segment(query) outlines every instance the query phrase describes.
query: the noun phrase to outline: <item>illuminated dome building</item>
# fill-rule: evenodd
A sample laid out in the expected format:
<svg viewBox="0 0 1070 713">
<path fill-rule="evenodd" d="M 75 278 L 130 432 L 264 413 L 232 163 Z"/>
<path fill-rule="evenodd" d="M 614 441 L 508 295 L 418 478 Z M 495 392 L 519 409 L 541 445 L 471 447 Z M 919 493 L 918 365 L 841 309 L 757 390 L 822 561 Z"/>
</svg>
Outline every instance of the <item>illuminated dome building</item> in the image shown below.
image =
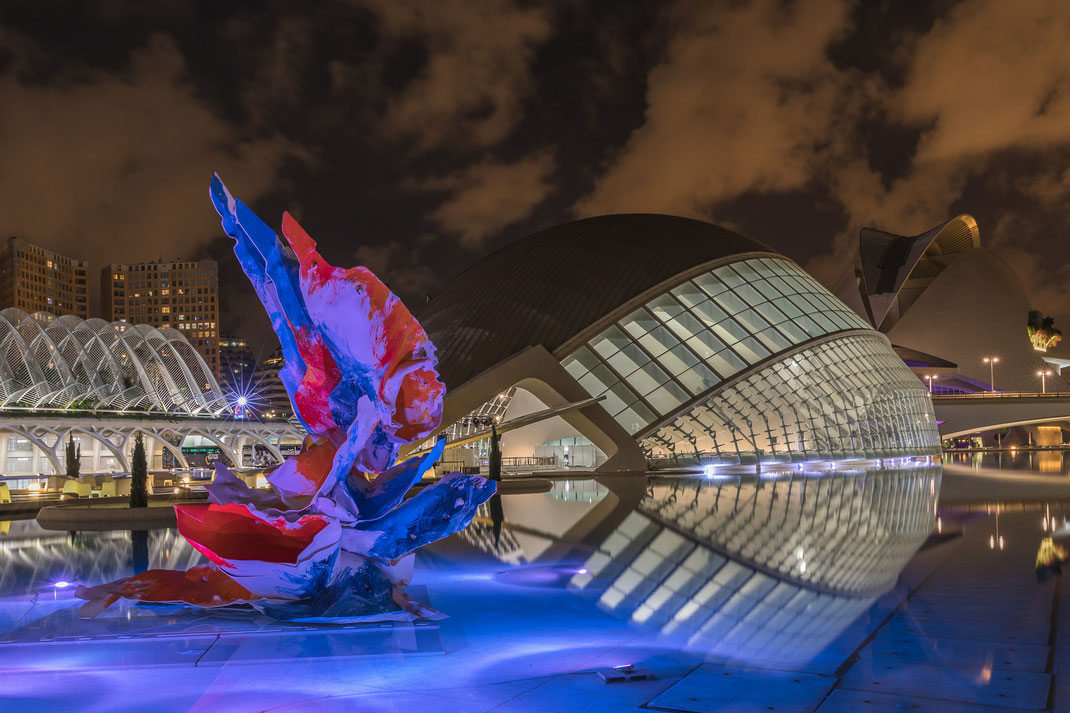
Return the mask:
<svg viewBox="0 0 1070 713">
<path fill-rule="evenodd" d="M 27 408 L 37 410 L 160 412 L 174 415 L 213 417 L 226 411 L 226 400 L 205 362 L 178 330 L 94 319 L 84 320 L 72 315 L 56 316 L 38 311 L 31 315 L 15 307 L 0 311 L 0 408 Z"/>
<path fill-rule="evenodd" d="M 865 227 L 860 234 L 859 263 L 840 280 L 835 293 L 890 340 L 917 375 L 936 374 L 934 392 L 975 392 L 991 390 L 993 377 L 998 390 L 1032 392 L 1040 390 L 1036 371 L 1050 368 L 1030 342 L 1027 329 L 1030 306 L 1021 281 L 1010 266 L 981 245 L 977 223 L 970 215 L 960 215 L 918 236 L 900 236 Z M 1049 390 L 1065 390 L 1067 386 L 1058 379 L 1047 379 Z M 999 357 L 999 362 L 993 370 L 984 358 Z"/>
<path fill-rule="evenodd" d="M 584 466 L 604 470 L 644 470 L 650 462 L 743 464 L 931 455 L 940 451 L 936 425 L 926 391 L 883 336 L 788 259 L 755 241 L 706 222 L 664 215 L 632 214 L 595 217 L 564 224 L 522 239 L 484 258 L 435 296 L 417 316 L 438 349 L 440 373 L 448 388 L 443 423 L 451 444 L 443 460 L 478 461 L 490 424 L 500 424 L 505 465 Z"/>
</svg>

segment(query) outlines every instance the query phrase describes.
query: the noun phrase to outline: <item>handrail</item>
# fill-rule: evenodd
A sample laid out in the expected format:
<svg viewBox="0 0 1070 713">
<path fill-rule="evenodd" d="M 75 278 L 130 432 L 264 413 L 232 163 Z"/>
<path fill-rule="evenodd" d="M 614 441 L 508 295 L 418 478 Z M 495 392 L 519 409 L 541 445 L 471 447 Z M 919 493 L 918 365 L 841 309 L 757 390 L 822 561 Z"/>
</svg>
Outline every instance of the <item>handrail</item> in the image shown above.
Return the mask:
<svg viewBox="0 0 1070 713">
<path fill-rule="evenodd" d="M 1070 399 L 1070 392 L 1005 392 L 1002 391 L 998 392 L 988 392 L 969 394 L 942 394 L 936 393 L 932 394 L 933 400 L 952 399 L 975 399 L 1026 398 L 1053 399 Z"/>
</svg>

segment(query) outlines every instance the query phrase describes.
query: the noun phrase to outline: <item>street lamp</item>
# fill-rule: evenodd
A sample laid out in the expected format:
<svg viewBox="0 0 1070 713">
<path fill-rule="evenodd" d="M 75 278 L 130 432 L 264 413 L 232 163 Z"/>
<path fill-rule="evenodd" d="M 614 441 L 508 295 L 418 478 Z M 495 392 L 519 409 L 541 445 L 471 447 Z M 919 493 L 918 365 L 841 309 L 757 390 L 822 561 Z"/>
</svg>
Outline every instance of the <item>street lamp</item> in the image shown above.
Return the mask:
<svg viewBox="0 0 1070 713">
<path fill-rule="evenodd" d="M 994 379 L 994 364 L 999 362 L 999 357 L 995 356 L 993 357 L 987 357 L 983 358 L 983 362 L 989 364 L 990 368 L 990 389 L 993 394 L 995 392 Z"/>
<path fill-rule="evenodd" d="M 1046 393 L 1046 377 L 1051 376 L 1053 372 L 1049 369 L 1050 370 L 1040 370 L 1036 372 L 1036 375 L 1040 377 L 1042 381 L 1042 393 Z"/>
<path fill-rule="evenodd" d="M 929 392 L 931 396 L 932 393 L 932 381 L 938 376 L 934 375 L 925 375 L 924 379 L 928 380 Z"/>
</svg>

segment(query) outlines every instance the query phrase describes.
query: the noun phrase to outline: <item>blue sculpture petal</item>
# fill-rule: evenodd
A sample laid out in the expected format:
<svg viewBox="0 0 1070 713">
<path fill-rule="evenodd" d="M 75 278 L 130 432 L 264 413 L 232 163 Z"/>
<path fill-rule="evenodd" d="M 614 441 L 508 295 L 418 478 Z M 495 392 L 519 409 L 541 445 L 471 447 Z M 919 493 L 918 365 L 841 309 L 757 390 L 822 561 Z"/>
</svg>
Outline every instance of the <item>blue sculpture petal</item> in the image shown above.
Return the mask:
<svg viewBox="0 0 1070 713">
<path fill-rule="evenodd" d="M 343 549 L 362 553 L 370 557 L 388 560 L 397 559 L 425 545 L 459 531 L 468 526 L 480 505 L 491 497 L 496 490 L 496 484 L 480 476 L 452 473 L 426 488 L 415 496 L 377 520 L 369 522 L 358 522 L 352 530 L 347 529 L 343 534 Z"/>
</svg>

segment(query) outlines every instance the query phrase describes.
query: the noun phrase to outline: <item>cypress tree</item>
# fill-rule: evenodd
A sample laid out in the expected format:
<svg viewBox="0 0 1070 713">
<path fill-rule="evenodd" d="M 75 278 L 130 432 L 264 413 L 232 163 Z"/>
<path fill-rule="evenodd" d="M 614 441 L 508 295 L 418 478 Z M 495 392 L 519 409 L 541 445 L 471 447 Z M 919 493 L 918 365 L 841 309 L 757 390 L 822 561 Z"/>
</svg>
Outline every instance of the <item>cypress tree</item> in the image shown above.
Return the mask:
<svg viewBox="0 0 1070 713">
<path fill-rule="evenodd" d="M 69 435 L 65 450 L 65 471 L 67 477 L 75 478 L 79 477 L 80 471 L 80 446 L 76 447 L 73 439 L 73 435 Z"/>
<path fill-rule="evenodd" d="M 148 503 L 147 480 L 147 464 L 142 435 L 139 431 L 136 435 L 131 467 L 130 507 L 147 507 Z"/>
</svg>

